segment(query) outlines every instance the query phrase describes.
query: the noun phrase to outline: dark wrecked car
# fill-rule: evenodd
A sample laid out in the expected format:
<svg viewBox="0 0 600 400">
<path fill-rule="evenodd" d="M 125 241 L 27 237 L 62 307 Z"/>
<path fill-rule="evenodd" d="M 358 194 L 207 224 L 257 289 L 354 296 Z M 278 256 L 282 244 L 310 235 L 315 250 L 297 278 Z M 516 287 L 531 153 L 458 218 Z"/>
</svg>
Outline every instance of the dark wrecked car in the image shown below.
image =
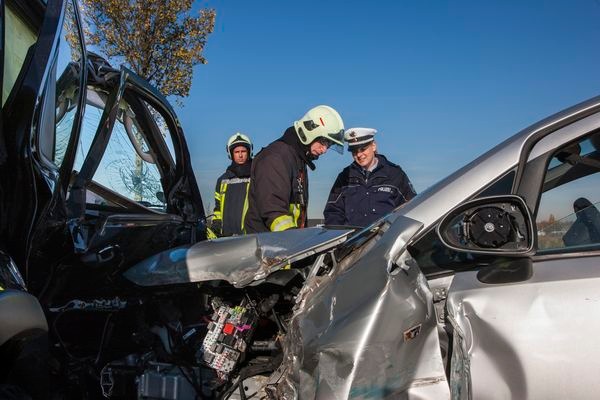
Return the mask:
<svg viewBox="0 0 600 400">
<path fill-rule="evenodd" d="M 600 197 L 600 98 L 595 98 L 546 119 L 526 129 L 416 197 L 406 205 L 361 231 L 316 228 L 205 241 L 202 207 L 181 128 L 167 101 L 128 69 L 114 70 L 100 59 L 84 51 L 74 2 L 57 0 L 46 3 L 4 1 L 5 34 L 3 92 L 0 235 L 1 239 L 0 346 L 11 343 L 47 328 L 32 294 L 38 297 L 49 322 L 51 392 L 58 398 L 116 398 L 167 399 L 217 398 L 423 399 L 516 398 L 592 398 L 600 388 L 594 373 L 600 365 L 596 343 L 600 244 L 600 218 L 595 205 Z M 30 305 L 31 324 L 5 334 L 12 308 L 3 306 L 7 295 L 16 293 Z M 15 44 L 11 32 L 22 32 Z"/>
<path fill-rule="evenodd" d="M 0 389 L 18 399 L 23 390 L 38 398 L 208 398 L 239 397 L 262 386 L 260 381 L 274 372 L 282 361 L 281 342 L 297 296 L 314 260 L 332 256 L 326 252 L 344 241 L 351 230 L 316 229 L 206 242 L 203 205 L 191 167 L 187 146 L 177 118 L 167 100 L 145 81 L 127 69 L 114 70 L 104 59 L 85 51 L 77 5 L 74 1 L 23 2 L 14 0 L 1 3 L 5 41 L 3 49 L 3 114 L 0 147 L 0 252 L 0 344 L 5 367 L 0 371 Z M 49 355 L 42 351 L 46 331 Z M 34 374 L 24 374 L 22 369 L 31 370 L 40 367 Z M 252 385 L 245 379 L 260 376 Z"/>
</svg>

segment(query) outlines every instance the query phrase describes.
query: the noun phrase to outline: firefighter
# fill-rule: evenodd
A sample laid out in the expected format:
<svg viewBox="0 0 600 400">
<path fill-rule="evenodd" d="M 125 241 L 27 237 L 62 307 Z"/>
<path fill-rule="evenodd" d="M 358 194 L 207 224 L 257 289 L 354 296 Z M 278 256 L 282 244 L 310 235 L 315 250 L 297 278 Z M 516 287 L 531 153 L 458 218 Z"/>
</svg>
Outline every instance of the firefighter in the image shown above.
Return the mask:
<svg viewBox="0 0 600 400">
<path fill-rule="evenodd" d="M 388 161 L 386 157 L 377 153 L 377 145 L 374 139 L 376 130 L 369 128 L 352 128 L 345 131 L 344 139 L 348 144 L 348 151 L 352 153 L 353 162 L 339 174 L 332 188 L 324 211 L 325 225 L 346 225 L 362 227 L 369 225 L 376 220 L 387 214 L 397 207 L 413 198 L 416 193 L 409 179 L 401 167 Z"/>
<path fill-rule="evenodd" d="M 214 233 L 218 236 L 224 236 L 239 235 L 244 233 L 244 220 L 248 207 L 248 191 L 250 183 L 250 177 L 252 161 L 252 155 L 253 145 L 249 137 L 241 133 L 236 133 L 229 138 L 226 147 L 226 151 L 228 156 L 232 161 L 223 174 L 217 180 L 215 191 L 215 205 L 211 228 Z"/>
<path fill-rule="evenodd" d="M 315 169 L 314 161 L 331 147 L 341 154 L 343 150 L 343 122 L 338 112 L 329 106 L 321 105 L 309 110 L 302 118 L 286 129 L 282 137 L 273 142 L 258 153 L 253 163 L 249 196 L 249 208 L 246 218 L 245 225 L 248 233 L 276 231 L 305 227 L 307 219 L 308 193 L 307 165 L 311 170 Z"/>
</svg>

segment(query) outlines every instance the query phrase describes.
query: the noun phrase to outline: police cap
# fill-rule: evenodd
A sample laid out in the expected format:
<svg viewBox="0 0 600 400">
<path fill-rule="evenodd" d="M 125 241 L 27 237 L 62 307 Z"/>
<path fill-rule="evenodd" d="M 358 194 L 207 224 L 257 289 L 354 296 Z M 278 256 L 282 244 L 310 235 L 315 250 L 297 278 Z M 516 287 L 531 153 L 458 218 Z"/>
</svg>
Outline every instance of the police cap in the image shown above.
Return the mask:
<svg viewBox="0 0 600 400">
<path fill-rule="evenodd" d="M 377 130 L 370 128 L 355 127 L 357 128 L 351 128 L 346 130 L 344 134 L 344 139 L 348 144 L 348 151 L 352 151 L 354 148 L 361 147 L 373 141 L 374 141 L 374 136 Z"/>
</svg>

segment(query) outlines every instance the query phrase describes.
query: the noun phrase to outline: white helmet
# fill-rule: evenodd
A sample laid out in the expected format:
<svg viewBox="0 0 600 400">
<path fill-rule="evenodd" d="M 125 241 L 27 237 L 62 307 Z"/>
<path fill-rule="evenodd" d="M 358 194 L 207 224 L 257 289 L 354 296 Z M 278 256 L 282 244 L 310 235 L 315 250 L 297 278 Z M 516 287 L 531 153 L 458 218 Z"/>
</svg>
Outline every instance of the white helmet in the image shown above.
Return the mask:
<svg viewBox="0 0 600 400">
<path fill-rule="evenodd" d="M 331 107 L 324 105 L 320 105 L 311 109 L 298 121 L 294 121 L 294 127 L 299 138 L 303 144 L 308 145 L 317 139 L 321 137 L 329 140 L 334 149 L 342 155 L 343 149 L 343 143 L 344 127 L 342 119 L 336 110 Z"/>
<path fill-rule="evenodd" d="M 226 147 L 226 151 L 228 155 L 229 159 L 233 159 L 231 154 L 235 147 L 239 146 L 243 146 L 247 148 L 249 153 L 249 158 L 252 158 L 253 154 L 252 155 L 253 149 L 253 145 L 249 137 L 239 132 L 237 132 L 229 138 Z"/>
</svg>

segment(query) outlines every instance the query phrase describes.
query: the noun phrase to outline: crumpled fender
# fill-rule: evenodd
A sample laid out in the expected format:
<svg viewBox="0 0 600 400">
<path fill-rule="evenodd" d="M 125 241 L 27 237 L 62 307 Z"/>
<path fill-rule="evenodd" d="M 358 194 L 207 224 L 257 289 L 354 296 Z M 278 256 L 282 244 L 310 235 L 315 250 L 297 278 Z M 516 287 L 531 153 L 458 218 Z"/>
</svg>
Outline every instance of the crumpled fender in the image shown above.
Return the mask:
<svg viewBox="0 0 600 400">
<path fill-rule="evenodd" d="M 449 391 L 440 354 L 432 296 L 424 276 L 416 266 L 408 260 L 410 256 L 405 250 L 406 243 L 422 227 L 421 223 L 401 216 L 382 234 L 375 237 L 341 261 L 332 274 L 313 278 L 304 285 L 301 293 L 283 345 L 284 350 L 283 373 L 277 388 L 278 398 L 293 399 L 342 399 L 423 398 L 440 399 L 449 398 Z"/>
</svg>

